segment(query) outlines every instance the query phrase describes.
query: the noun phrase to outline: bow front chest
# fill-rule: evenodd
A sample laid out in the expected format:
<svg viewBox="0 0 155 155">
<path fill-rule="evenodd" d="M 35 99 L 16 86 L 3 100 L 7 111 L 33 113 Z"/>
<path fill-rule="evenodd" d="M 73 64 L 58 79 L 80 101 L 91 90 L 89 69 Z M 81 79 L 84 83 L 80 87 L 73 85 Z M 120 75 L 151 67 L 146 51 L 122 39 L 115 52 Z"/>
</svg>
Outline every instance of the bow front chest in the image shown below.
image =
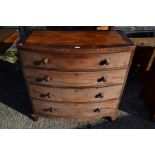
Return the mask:
<svg viewBox="0 0 155 155">
<path fill-rule="evenodd" d="M 105 117 L 111 117 L 112 120 L 116 119 L 117 111 L 121 96 L 126 80 L 133 54 L 134 48 L 133 44 L 124 35 L 119 32 L 113 31 L 33 31 L 28 37 L 23 45 L 18 45 L 18 49 L 20 53 L 20 58 L 24 75 L 31 100 L 36 120 L 41 116 L 54 117 L 60 117 L 81 120 L 90 120 Z"/>
</svg>

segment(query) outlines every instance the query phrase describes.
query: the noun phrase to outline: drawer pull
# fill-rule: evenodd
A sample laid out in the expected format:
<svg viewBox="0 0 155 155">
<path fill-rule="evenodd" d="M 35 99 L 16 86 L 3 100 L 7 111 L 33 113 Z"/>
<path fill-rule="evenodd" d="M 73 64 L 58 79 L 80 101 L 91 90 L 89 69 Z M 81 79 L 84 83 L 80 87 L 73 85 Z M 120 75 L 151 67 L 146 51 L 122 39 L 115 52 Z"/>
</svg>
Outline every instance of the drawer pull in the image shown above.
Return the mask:
<svg viewBox="0 0 155 155">
<path fill-rule="evenodd" d="M 49 109 L 50 112 L 54 112 L 54 110 L 51 106 Z"/>
<path fill-rule="evenodd" d="M 47 93 L 47 97 L 50 98 L 51 98 L 51 93 Z"/>
<path fill-rule="evenodd" d="M 47 109 L 44 109 L 45 112 L 54 112 L 54 108 L 51 107 Z"/>
<path fill-rule="evenodd" d="M 46 97 L 51 98 L 51 93 L 46 93 L 48 94 L 41 94 L 40 97 Z"/>
<path fill-rule="evenodd" d="M 98 82 L 106 82 L 107 80 L 108 79 L 104 76 L 103 76 L 96 81 Z"/>
<path fill-rule="evenodd" d="M 48 82 L 51 80 L 50 76 L 45 76 L 44 79 L 47 83 Z"/>
<path fill-rule="evenodd" d="M 48 62 L 48 58 L 43 58 L 41 61 L 42 64 L 47 64 Z"/>
<path fill-rule="evenodd" d="M 95 95 L 95 98 L 103 98 L 105 96 L 101 93 L 97 93 L 99 94 Z"/>
<path fill-rule="evenodd" d="M 103 60 L 98 64 L 103 65 L 109 65 L 110 64 L 110 60 L 107 58 Z"/>
<path fill-rule="evenodd" d="M 92 111 L 94 112 L 98 112 L 98 113 L 102 110 L 98 108 L 97 108 Z"/>
</svg>

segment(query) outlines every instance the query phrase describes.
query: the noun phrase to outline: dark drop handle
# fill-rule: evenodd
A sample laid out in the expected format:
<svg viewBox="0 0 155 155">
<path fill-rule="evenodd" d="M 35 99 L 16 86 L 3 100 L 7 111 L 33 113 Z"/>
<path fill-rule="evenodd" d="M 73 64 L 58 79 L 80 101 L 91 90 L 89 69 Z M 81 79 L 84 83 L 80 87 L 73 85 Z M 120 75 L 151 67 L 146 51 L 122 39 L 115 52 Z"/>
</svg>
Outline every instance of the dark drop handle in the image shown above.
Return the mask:
<svg viewBox="0 0 155 155">
<path fill-rule="evenodd" d="M 38 65 L 45 64 L 43 65 L 48 64 L 49 60 L 48 58 L 42 58 L 41 60 L 37 60 L 33 62 L 34 65 Z"/>
<path fill-rule="evenodd" d="M 110 60 L 107 58 L 103 60 L 98 64 L 103 65 L 109 65 L 110 64 Z"/>
<path fill-rule="evenodd" d="M 50 113 L 54 112 L 54 108 L 50 107 L 46 109 L 43 110 L 46 112 L 52 112 Z"/>
<path fill-rule="evenodd" d="M 46 93 L 48 94 L 40 94 L 40 97 L 46 97 L 51 98 L 52 97 L 51 93 Z"/>
<path fill-rule="evenodd" d="M 102 78 L 97 79 L 97 82 L 106 82 L 107 80 L 108 79 L 104 76 L 100 77 Z"/>
<path fill-rule="evenodd" d="M 100 108 L 97 108 L 92 111 L 94 112 L 99 112 L 97 113 L 101 112 L 101 109 Z"/>
<path fill-rule="evenodd" d="M 95 98 L 103 98 L 105 96 L 101 93 L 99 93 L 95 95 Z"/>
<path fill-rule="evenodd" d="M 48 82 L 51 80 L 50 76 L 45 76 L 44 79 L 47 83 Z"/>
<path fill-rule="evenodd" d="M 47 59 L 49 58 L 43 58 L 41 61 L 42 64 L 47 64 L 49 60 Z"/>
</svg>

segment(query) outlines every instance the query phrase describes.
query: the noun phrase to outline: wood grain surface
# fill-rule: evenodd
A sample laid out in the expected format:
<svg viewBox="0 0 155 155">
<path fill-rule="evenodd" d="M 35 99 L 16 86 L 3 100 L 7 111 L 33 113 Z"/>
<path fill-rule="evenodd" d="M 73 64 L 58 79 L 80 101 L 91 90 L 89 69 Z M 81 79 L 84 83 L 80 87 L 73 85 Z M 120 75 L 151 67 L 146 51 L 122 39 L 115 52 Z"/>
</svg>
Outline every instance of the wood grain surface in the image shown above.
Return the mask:
<svg viewBox="0 0 155 155">
<path fill-rule="evenodd" d="M 125 75 L 127 71 L 127 69 L 115 70 L 100 71 L 90 72 L 71 72 L 55 71 L 45 70 L 29 68 L 25 68 L 24 70 L 26 78 L 29 83 L 32 83 L 38 85 L 43 84 L 41 85 L 56 87 L 101 87 L 106 86 L 123 84 Z"/>
<path fill-rule="evenodd" d="M 38 114 L 42 114 L 49 117 L 49 116 L 53 116 L 66 117 L 77 119 L 79 118 L 83 119 L 90 118 L 88 119 L 96 118 L 94 119 L 100 118 L 106 116 L 111 116 L 115 113 L 118 102 L 118 100 L 114 100 L 97 103 L 84 103 L 80 104 L 72 103 L 74 104 L 62 103 L 49 102 L 37 100 L 33 100 L 33 103 L 35 111 L 37 111 Z"/>
<path fill-rule="evenodd" d="M 129 45 L 130 43 L 130 41 L 126 38 L 127 39 L 122 38 L 125 36 L 119 34 L 119 32 L 113 31 L 73 31 L 43 31 L 45 32 L 39 31 L 33 31 L 32 33 L 27 39 L 25 43 L 25 45 L 27 44 L 31 44 L 36 45 L 34 44 L 49 45 L 49 46 L 56 45 L 60 45 L 58 46 L 66 45 L 73 46 L 77 45 L 82 46 L 112 46 L 125 45 Z"/>
<path fill-rule="evenodd" d="M 119 95 L 121 91 L 122 85 L 113 86 L 100 88 L 82 88 L 84 89 L 78 88 L 58 88 L 48 87 L 33 85 L 29 85 L 31 94 L 32 97 L 38 99 L 46 100 L 50 101 L 65 102 L 80 102 L 78 103 L 85 102 L 99 102 L 107 100 L 119 98 Z"/>
<path fill-rule="evenodd" d="M 21 54 L 21 59 L 24 60 L 23 63 L 24 67 L 44 68 L 45 69 L 65 70 L 90 70 L 99 69 L 101 70 L 108 69 L 123 68 L 128 66 L 129 61 L 131 53 L 131 52 L 114 53 L 108 54 L 100 54 L 80 53 L 75 53 L 77 54 L 69 53 L 61 53 L 63 54 L 56 53 L 36 52 L 29 52 L 23 51 Z M 106 61 L 109 61 L 109 64 L 106 64 Z M 45 59 L 48 61 L 44 62 L 44 60 Z"/>
</svg>

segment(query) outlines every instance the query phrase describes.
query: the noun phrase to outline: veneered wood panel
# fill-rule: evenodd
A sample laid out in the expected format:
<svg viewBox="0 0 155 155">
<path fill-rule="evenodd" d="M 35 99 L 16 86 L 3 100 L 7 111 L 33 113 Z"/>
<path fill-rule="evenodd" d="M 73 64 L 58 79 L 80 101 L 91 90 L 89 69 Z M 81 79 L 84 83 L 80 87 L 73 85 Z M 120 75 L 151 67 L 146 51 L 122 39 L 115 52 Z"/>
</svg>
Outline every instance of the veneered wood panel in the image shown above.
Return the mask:
<svg viewBox="0 0 155 155">
<path fill-rule="evenodd" d="M 97 103 L 83 103 L 79 104 L 73 103 L 72 104 L 68 103 L 61 103 L 49 102 L 37 100 L 33 100 L 34 108 L 36 112 L 36 113 L 41 114 L 47 115 L 49 118 L 49 116 L 53 116 L 68 117 L 77 119 L 80 118 L 84 120 L 84 119 L 89 118 L 96 118 L 94 119 L 104 116 L 110 116 L 114 113 L 115 113 L 118 102 L 118 100 L 113 100 Z"/>
<path fill-rule="evenodd" d="M 80 53 L 69 53 L 64 53 L 58 54 L 60 53 L 55 53 L 37 52 L 32 52 L 22 51 L 21 55 L 21 59 L 25 61 L 21 62 L 23 63 L 24 67 L 46 68 L 47 69 L 66 70 L 89 70 L 100 69 L 98 70 L 108 69 L 123 68 L 128 66 L 131 53 L 131 52 L 114 53 L 108 54 L 100 54 Z"/>
<path fill-rule="evenodd" d="M 43 70 L 39 69 L 25 68 L 24 70 L 26 78 L 29 83 L 32 83 L 37 85 L 42 84 L 47 86 L 62 87 L 101 87 L 110 85 L 114 85 L 123 84 L 125 75 L 127 71 L 127 69 L 115 70 L 102 71 L 88 72 L 71 72 L 55 71 Z"/>
<path fill-rule="evenodd" d="M 110 46 L 125 45 L 129 45 L 129 40 L 123 36 L 118 33 L 120 32 L 114 31 L 103 31 L 105 32 L 99 31 L 43 31 L 45 32 L 39 31 L 33 31 L 32 33 L 27 39 L 25 43 L 25 45 L 29 44 L 36 45 L 34 44 L 48 45 L 50 46 L 55 45 L 53 46 L 57 45 L 62 46 L 62 45 L 73 46 L 79 45 L 80 46 Z"/>
<path fill-rule="evenodd" d="M 120 93 L 121 91 L 122 85 L 113 86 L 100 88 L 84 88 L 80 89 L 76 88 L 58 88 L 48 87 L 33 85 L 29 84 L 31 95 L 33 98 L 45 100 L 51 101 L 62 102 L 80 102 L 78 103 L 85 102 L 99 102 L 107 100 L 119 98 Z"/>
</svg>

